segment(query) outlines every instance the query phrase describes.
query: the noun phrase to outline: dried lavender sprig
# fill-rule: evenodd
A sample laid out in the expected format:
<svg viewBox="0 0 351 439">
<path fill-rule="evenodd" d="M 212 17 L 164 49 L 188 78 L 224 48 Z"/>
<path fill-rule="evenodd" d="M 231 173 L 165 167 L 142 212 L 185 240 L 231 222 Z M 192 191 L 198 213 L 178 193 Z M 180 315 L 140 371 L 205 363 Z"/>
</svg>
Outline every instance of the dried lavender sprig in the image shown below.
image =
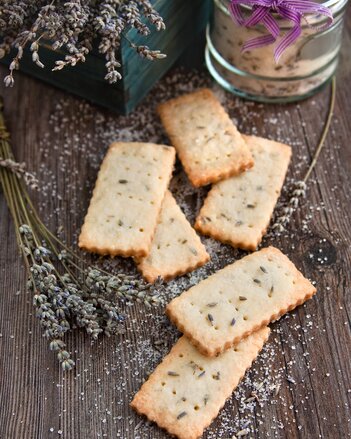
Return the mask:
<svg viewBox="0 0 351 439">
<path fill-rule="evenodd" d="M 131 44 L 131 47 L 136 50 L 137 53 L 142 57 L 146 58 L 150 60 L 161 59 L 163 59 L 167 56 L 158 50 L 152 50 L 147 46 L 136 46 L 135 44 Z"/>
<path fill-rule="evenodd" d="M 39 56 L 40 40 L 44 38 L 50 42 L 53 50 L 64 49 L 68 52 L 64 59 L 57 61 L 53 70 L 60 70 L 69 65 L 74 66 L 79 62 L 84 62 L 93 47 L 93 41 L 98 41 L 98 51 L 105 56 L 107 73 L 105 79 L 111 83 L 118 81 L 122 76 L 117 70 L 120 65 L 117 56 L 122 40 L 132 28 L 142 35 L 147 36 L 151 33 L 150 25 L 154 26 L 157 32 L 165 29 L 165 23 L 149 0 L 107 0 L 100 2 L 93 0 L 77 0 L 73 1 L 59 0 L 46 1 L 42 0 L 34 0 L 30 2 L 4 0 L 0 6 L 0 57 L 4 56 L 14 48 L 17 52 L 9 67 L 9 73 L 4 80 L 6 86 L 13 86 L 14 82 L 13 72 L 18 69 L 25 47 L 29 44 L 33 62 L 39 67 L 44 68 Z M 135 45 L 131 46 L 142 56 L 151 60 L 162 59 L 165 55 L 144 45 L 139 46 Z"/>
<path fill-rule="evenodd" d="M 282 207 L 281 211 L 275 222 L 272 227 L 273 231 L 278 234 L 284 232 L 291 219 L 294 212 L 297 208 L 301 199 L 306 197 L 306 192 L 307 186 L 304 180 L 295 183 L 291 191 L 291 195 L 288 202 L 286 206 Z"/>
<path fill-rule="evenodd" d="M 38 185 L 38 181 L 34 174 L 30 173 L 31 172 L 26 171 L 26 167 L 25 163 L 18 163 L 13 160 L 9 159 L 5 159 L 0 156 L 0 166 L 10 169 L 13 172 L 20 178 L 24 178 L 26 185 L 30 187 L 32 189 L 37 189 Z"/>
<path fill-rule="evenodd" d="M 0 100 L 0 156 L 4 158 L 4 163 L 0 163 L 0 181 L 6 200 L 14 221 L 17 241 L 24 258 L 29 276 L 28 289 L 33 292 L 33 303 L 36 309 L 36 314 L 44 331 L 44 336 L 50 340 L 49 348 L 55 351 L 63 369 L 70 370 L 74 364 L 63 340 L 65 334 L 76 326 L 84 328 L 94 340 L 101 334 L 111 335 L 119 332 L 120 325 L 124 320 L 118 306 L 118 299 L 126 302 L 139 301 L 149 306 L 159 304 L 159 297 L 155 291 L 159 288 L 145 283 L 138 276 L 119 273 L 113 275 L 97 267 L 90 267 L 84 260 L 49 231 L 40 218 L 26 189 L 25 182 L 22 177 L 23 166 L 16 163 L 9 143 L 9 136 L 5 127 L 2 110 L 2 103 Z"/>
<path fill-rule="evenodd" d="M 278 234 L 284 232 L 291 219 L 293 213 L 297 208 L 302 198 L 306 197 L 307 182 L 318 160 L 320 154 L 325 143 L 325 140 L 329 131 L 330 126 L 334 110 L 336 90 L 336 79 L 334 75 L 331 82 L 331 93 L 328 112 L 321 136 L 317 146 L 311 163 L 303 179 L 294 183 L 289 200 L 286 206 L 283 207 L 281 213 L 276 219 L 271 229 Z"/>
<path fill-rule="evenodd" d="M 9 74 L 4 78 L 4 82 L 7 87 L 12 87 L 14 84 L 13 71 L 19 69 L 20 61 L 24 53 L 24 49 L 29 42 L 33 41 L 31 48 L 33 62 L 39 67 L 43 68 L 44 66 L 40 61 L 38 53 L 39 41 L 45 34 L 44 30 L 40 35 L 41 30 L 45 25 L 45 19 L 53 9 L 54 0 L 49 4 L 45 5 L 36 13 L 36 9 L 33 10 L 33 6 L 28 8 L 26 3 L 22 2 L 17 6 L 5 1 L 0 10 L 0 14 L 3 18 L 0 28 L 0 36 L 4 37 L 3 42 L 0 46 L 0 53 L 2 57 L 14 47 L 17 51 L 16 55 L 13 59 L 9 66 Z M 15 9 L 16 23 L 20 23 L 17 30 L 17 33 L 7 27 L 5 17 L 7 12 L 9 15 L 9 23 L 13 23 L 13 14 L 12 7 Z M 34 12 L 35 19 L 33 18 L 29 28 L 26 26 L 30 12 Z M 38 32 L 39 36 L 37 37 Z"/>
</svg>

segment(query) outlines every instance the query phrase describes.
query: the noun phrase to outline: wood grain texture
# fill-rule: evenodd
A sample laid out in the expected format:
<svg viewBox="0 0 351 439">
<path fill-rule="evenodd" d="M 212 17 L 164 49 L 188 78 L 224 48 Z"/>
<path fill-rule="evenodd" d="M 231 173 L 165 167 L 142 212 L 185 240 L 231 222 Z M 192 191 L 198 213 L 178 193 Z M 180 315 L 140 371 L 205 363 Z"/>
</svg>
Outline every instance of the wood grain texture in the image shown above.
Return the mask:
<svg viewBox="0 0 351 439">
<path fill-rule="evenodd" d="M 349 14 L 340 66 L 337 78 L 337 96 L 334 120 L 323 152 L 309 184 L 307 199 L 293 218 L 288 236 L 265 238 L 263 245 L 273 244 L 286 253 L 308 277 L 317 281 L 318 293 L 312 300 L 272 326 L 271 344 L 275 347 L 271 374 L 278 370 L 294 378 L 295 385 L 283 378 L 277 402 L 256 404 L 253 413 L 254 432 L 248 437 L 301 439 L 312 438 L 346 438 L 351 436 L 350 414 L 351 384 L 350 302 L 351 266 L 351 192 L 350 188 L 351 160 L 350 138 L 351 134 L 351 63 L 349 55 L 351 44 L 351 18 Z M 133 413 L 128 404 L 142 382 L 178 336 L 174 328 L 168 324 L 161 310 L 149 312 L 141 305 L 128 308 L 129 321 L 125 333 L 113 340 L 105 338 L 93 345 L 81 331 L 68 338 L 68 345 L 74 352 L 78 367 L 73 373 L 65 374 L 60 371 L 54 355 L 49 351 L 33 312 L 30 295 L 25 292 L 26 274 L 17 250 L 13 226 L 3 196 L 0 192 L 0 439 L 50 439 L 123 438 L 161 439 L 168 436 L 156 427 L 148 427 L 144 419 Z M 12 91 L 0 88 L 5 100 L 5 113 L 17 159 L 26 161 L 29 168 L 37 172 L 46 189 L 34 195 L 35 202 L 42 206 L 45 220 L 54 232 L 62 224 L 67 242 L 74 243 L 85 212 L 96 176 L 96 164 L 93 158 L 75 149 L 71 149 L 68 169 L 64 172 L 56 148 L 49 155 L 39 146 L 42 141 L 63 144 L 73 135 L 93 135 L 98 128 L 95 122 L 82 127 L 73 117 L 82 110 L 82 101 L 20 74 Z M 230 116 L 235 117 L 241 130 L 250 134 L 256 126 L 256 133 L 293 144 L 293 160 L 289 176 L 302 174 L 317 142 L 326 113 L 330 91 L 328 87 L 314 98 L 296 105 L 280 106 L 248 105 L 249 113 L 230 107 Z M 230 416 L 237 416 L 238 403 L 234 397 L 227 404 L 224 412 L 205 434 L 205 438 L 230 437 L 237 431 L 230 429 Z M 73 128 L 61 126 L 55 131 L 48 117 L 63 98 L 69 102 L 64 111 Z M 223 245 L 223 250 L 211 256 L 220 267 L 244 254 Z M 195 190 L 187 195 L 187 204 L 194 206 L 193 221 L 202 201 Z M 247 374 L 254 380 L 263 378 L 262 357 Z M 165 342 L 161 353 L 153 342 L 160 338 Z M 91 145 L 100 152 L 100 159 L 107 145 Z M 157 335 L 152 327 L 155 322 L 163 329 Z M 174 179 L 175 183 L 183 177 L 179 170 Z M 126 119 L 119 117 L 118 122 L 123 127 Z M 77 199 L 77 210 L 70 208 Z M 109 117 L 108 113 L 99 109 L 99 113 Z M 227 431 L 221 430 L 223 423 L 227 425 Z M 6 69 L 0 68 L 2 78 Z M 278 118 L 279 124 L 269 122 Z M 308 215 L 312 216 L 304 228 Z"/>
</svg>

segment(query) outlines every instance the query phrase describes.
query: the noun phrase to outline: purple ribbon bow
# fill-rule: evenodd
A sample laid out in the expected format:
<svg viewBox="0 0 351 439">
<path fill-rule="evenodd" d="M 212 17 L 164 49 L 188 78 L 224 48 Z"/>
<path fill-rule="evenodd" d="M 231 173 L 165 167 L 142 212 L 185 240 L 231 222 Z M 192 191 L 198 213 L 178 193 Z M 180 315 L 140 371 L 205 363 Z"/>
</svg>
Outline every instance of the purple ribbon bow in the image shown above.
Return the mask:
<svg viewBox="0 0 351 439">
<path fill-rule="evenodd" d="M 288 20 L 292 22 L 293 26 L 281 39 L 275 48 L 274 53 L 275 62 L 278 62 L 284 51 L 298 39 L 301 33 L 301 21 L 305 13 L 311 13 L 325 15 L 328 19 L 323 28 L 329 27 L 333 20 L 332 12 L 326 7 L 312 1 L 306 0 L 231 0 L 229 10 L 233 18 L 240 26 L 251 27 L 260 23 L 268 30 L 269 34 L 253 38 L 245 42 L 242 48 L 243 52 L 256 48 L 272 44 L 276 41 L 280 34 L 280 27 L 271 12 L 277 13 L 280 17 Z M 252 15 L 245 20 L 240 9 L 240 4 L 247 5 L 252 7 Z"/>
</svg>

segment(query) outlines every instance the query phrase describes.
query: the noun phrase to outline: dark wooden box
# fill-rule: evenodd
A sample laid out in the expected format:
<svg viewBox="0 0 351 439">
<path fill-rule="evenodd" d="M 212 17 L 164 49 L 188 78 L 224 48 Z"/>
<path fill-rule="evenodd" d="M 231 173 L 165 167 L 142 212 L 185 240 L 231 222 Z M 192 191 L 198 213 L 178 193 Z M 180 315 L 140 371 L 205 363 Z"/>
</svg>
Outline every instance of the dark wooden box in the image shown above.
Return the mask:
<svg viewBox="0 0 351 439">
<path fill-rule="evenodd" d="M 45 66 L 44 70 L 38 67 L 32 62 L 30 51 L 26 50 L 20 65 L 20 70 L 26 73 L 74 94 L 85 98 L 93 102 L 126 115 L 136 106 L 152 87 L 188 48 L 187 60 L 191 59 L 189 53 L 198 41 L 199 35 L 203 35 L 206 24 L 208 20 L 210 7 L 210 0 L 155 0 L 154 5 L 164 19 L 167 30 L 158 32 L 155 30 L 146 38 L 138 34 L 134 29 L 128 33 L 128 38 L 137 44 L 147 45 L 152 49 L 157 49 L 166 54 L 167 58 L 160 60 L 152 61 L 142 58 L 130 47 L 128 42 L 122 38 L 120 57 L 122 62 L 121 72 L 123 76 L 122 80 L 112 85 L 108 84 L 104 79 L 105 73 L 105 59 L 99 54 L 94 52 L 86 58 L 86 62 L 78 64 L 74 67 L 67 67 L 60 71 L 51 71 L 57 59 L 62 59 L 65 54 L 55 52 L 47 45 L 43 44 L 40 49 L 40 57 Z M 9 64 L 12 56 L 7 56 L 1 61 Z"/>
</svg>

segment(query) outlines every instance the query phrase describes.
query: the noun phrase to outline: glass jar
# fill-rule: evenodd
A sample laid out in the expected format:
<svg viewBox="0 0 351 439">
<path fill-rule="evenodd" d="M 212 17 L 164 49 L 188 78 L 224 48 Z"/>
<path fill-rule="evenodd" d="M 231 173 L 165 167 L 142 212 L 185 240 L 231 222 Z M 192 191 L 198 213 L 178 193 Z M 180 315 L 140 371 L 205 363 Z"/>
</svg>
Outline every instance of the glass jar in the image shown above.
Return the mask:
<svg viewBox="0 0 351 439">
<path fill-rule="evenodd" d="M 262 47 L 243 53 L 241 51 L 242 44 L 252 38 L 267 34 L 267 30 L 261 25 L 248 28 L 237 25 L 228 11 L 229 0 L 214 0 L 215 4 L 213 22 L 207 29 L 206 64 L 212 76 L 226 89 L 242 97 L 262 102 L 289 102 L 303 99 L 316 93 L 333 75 L 337 67 L 342 35 L 344 13 L 346 8 L 347 0 L 332 0 L 322 3 L 332 11 L 334 20 L 329 28 L 322 30 L 316 30 L 325 24 L 327 18 L 323 16 L 308 16 L 308 25 L 302 21 L 302 33 L 298 40 L 291 46 L 287 48 L 281 57 L 279 63 L 275 62 L 273 54 L 273 45 Z M 282 35 L 292 28 L 288 21 L 278 18 Z"/>
</svg>

